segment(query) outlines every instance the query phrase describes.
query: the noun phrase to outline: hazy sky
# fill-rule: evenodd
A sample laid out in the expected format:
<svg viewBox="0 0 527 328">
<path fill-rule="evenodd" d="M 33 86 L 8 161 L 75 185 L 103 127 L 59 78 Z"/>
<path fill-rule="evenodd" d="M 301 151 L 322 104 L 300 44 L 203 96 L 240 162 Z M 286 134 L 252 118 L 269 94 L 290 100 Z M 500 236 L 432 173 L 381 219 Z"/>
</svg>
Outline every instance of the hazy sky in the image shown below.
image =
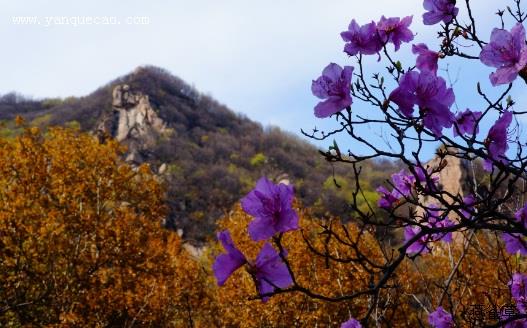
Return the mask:
<svg viewBox="0 0 527 328">
<path fill-rule="evenodd" d="M 78 96 L 85 95 L 118 76 L 126 74 L 139 65 L 150 64 L 165 68 L 231 108 L 265 124 L 273 124 L 296 133 L 302 128 L 331 126 L 331 120 L 317 120 L 312 114 L 317 100 L 310 93 L 310 83 L 329 62 L 353 64 L 342 52 L 343 44 L 339 35 L 354 17 L 360 23 L 376 20 L 382 15 L 391 16 L 414 15 L 412 30 L 417 33 L 415 42 L 426 42 L 437 50 L 434 28 L 424 27 L 421 22 L 422 0 L 371 0 L 367 1 L 345 0 L 303 0 L 263 1 L 241 0 L 99 1 L 27 1 L 1 0 L 0 29 L 4 47 L 0 55 L 0 94 L 15 90 L 32 97 Z M 468 65 L 453 61 L 448 65 L 452 74 L 459 74 L 461 79 L 455 86 L 459 109 L 470 107 L 476 109 L 482 101 L 471 96 L 475 81 L 480 80 L 485 88 L 490 88 L 487 75 L 493 70 L 480 64 Z M 510 1 L 478 0 L 475 12 L 482 35 L 488 36 L 498 20 L 493 14 L 497 8 L 506 6 Z M 412 65 L 415 59 L 410 53 L 408 44 L 397 55 L 406 66 Z M 19 16 L 36 16 L 36 22 L 28 24 L 15 23 Z M 383 66 L 372 61 L 368 67 L 372 72 L 382 70 Z M 89 17 L 100 24 L 80 24 Z M 353 110 L 361 110 L 362 105 L 356 103 Z M 442 69 L 448 62 L 441 62 Z"/>
</svg>

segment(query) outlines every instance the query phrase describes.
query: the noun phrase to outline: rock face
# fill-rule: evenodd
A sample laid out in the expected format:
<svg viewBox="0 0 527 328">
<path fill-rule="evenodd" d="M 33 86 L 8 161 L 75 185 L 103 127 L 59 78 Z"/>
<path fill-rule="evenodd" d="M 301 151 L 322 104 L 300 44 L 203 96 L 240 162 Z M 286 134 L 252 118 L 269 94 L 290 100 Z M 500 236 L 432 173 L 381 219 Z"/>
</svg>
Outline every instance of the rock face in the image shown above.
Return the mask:
<svg viewBox="0 0 527 328">
<path fill-rule="evenodd" d="M 451 155 L 447 155 L 444 160 L 446 164 L 442 170 L 438 174 L 440 187 L 451 194 L 465 196 L 470 192 L 473 179 L 469 165 L 471 164 L 466 161 Z M 439 157 L 437 157 L 426 164 L 434 168 L 439 166 L 441 161 Z"/>
<path fill-rule="evenodd" d="M 439 189 L 447 192 L 454 196 L 459 195 L 462 197 L 472 194 L 474 177 L 470 165 L 469 161 L 461 159 L 447 153 L 443 160 L 437 156 L 426 164 L 425 167 L 434 168 L 441 166 L 443 167 L 440 172 L 436 173 L 438 177 Z M 464 242 L 463 234 L 454 231 L 453 236 L 454 242 L 459 243 Z M 427 197 L 422 200 L 427 207 L 436 203 Z M 455 222 L 459 219 L 455 213 L 450 213 L 448 217 Z M 417 208 L 417 215 L 423 215 L 425 209 L 421 208 Z"/>
<path fill-rule="evenodd" d="M 463 197 L 471 193 L 473 182 L 473 177 L 469 162 L 461 159 L 449 154 L 448 154 L 442 159 L 437 156 L 423 166 L 428 168 L 428 170 L 437 168 L 441 166 L 442 168 L 439 172 L 434 174 L 434 176 L 438 177 L 438 188 L 454 196 L 459 195 Z M 429 206 L 435 204 L 434 200 L 429 197 L 422 198 L 423 205 Z M 417 209 L 418 215 L 423 213 L 422 207 Z"/>
<path fill-rule="evenodd" d="M 112 113 L 105 116 L 98 126 L 98 134 L 107 134 L 111 136 L 128 147 L 128 154 L 126 160 L 135 163 L 139 163 L 144 161 L 143 151 L 154 145 L 158 138 L 170 132 L 165 123 L 157 114 L 150 102 L 148 96 L 138 91 L 133 92 L 128 84 L 122 84 L 114 87 L 112 94 Z"/>
</svg>

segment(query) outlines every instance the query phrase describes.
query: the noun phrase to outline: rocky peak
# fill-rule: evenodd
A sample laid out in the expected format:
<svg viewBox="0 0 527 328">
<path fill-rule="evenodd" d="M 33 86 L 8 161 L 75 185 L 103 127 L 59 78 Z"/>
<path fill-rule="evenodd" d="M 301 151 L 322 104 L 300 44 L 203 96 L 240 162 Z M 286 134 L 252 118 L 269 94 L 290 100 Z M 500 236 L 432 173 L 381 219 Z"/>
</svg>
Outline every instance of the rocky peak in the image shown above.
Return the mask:
<svg viewBox="0 0 527 328">
<path fill-rule="evenodd" d="M 159 117 L 149 101 L 149 97 L 141 92 L 132 90 L 128 84 L 119 84 L 114 87 L 112 93 L 112 113 L 106 113 L 98 126 L 98 133 L 107 134 L 128 146 L 128 152 L 127 161 L 140 162 L 144 160 L 141 155 L 142 151 L 154 145 L 160 136 L 169 132 L 166 123 Z"/>
</svg>

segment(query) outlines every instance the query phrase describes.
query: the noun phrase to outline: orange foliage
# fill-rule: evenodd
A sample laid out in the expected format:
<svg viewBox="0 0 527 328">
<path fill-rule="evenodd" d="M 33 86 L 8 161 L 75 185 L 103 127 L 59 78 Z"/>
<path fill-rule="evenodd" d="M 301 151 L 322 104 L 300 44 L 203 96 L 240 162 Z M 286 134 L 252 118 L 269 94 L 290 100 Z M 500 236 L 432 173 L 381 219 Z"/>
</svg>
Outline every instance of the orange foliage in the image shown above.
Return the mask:
<svg viewBox="0 0 527 328">
<path fill-rule="evenodd" d="M 467 246 L 461 242 L 452 244 L 436 243 L 432 254 L 424 254 L 413 260 L 406 258 L 397 269 L 388 284 L 394 288 L 381 290 L 377 304 L 371 315 L 370 325 L 398 327 L 428 326 L 427 315 L 441 305 L 454 315 L 461 327 L 470 327 L 470 313 L 478 303 L 487 307 L 493 304 L 500 306 L 511 303 L 508 284 L 513 273 L 526 271 L 525 264 L 517 261 L 506 254 L 494 235 L 482 232 L 475 235 Z M 338 327 L 351 316 L 360 318 L 366 314 L 368 304 L 373 300 L 370 296 L 362 296 L 355 299 L 336 303 L 316 300 L 297 291 L 273 296 L 266 304 L 257 299 L 257 292 L 249 274 L 239 269 L 218 292 L 216 298 L 221 310 L 220 326 L 257 327 Z M 332 260 L 327 267 L 325 257 L 313 255 L 302 236 L 302 232 L 319 252 L 324 254 L 326 235 L 321 227 L 329 223 L 314 219 L 307 210 L 298 209 L 302 231 L 284 233 L 283 243 L 288 252 L 288 258 L 298 281 L 302 286 L 322 295 L 336 297 L 367 289 L 371 276 L 364 268 L 371 270 L 371 266 L 355 263 L 338 263 Z M 376 264 L 384 264 L 381 247 L 374 237 L 367 232 L 359 233 L 357 226 L 351 223 L 342 225 L 336 221 L 332 223 L 332 230 L 341 242 L 332 237 L 326 248 L 332 256 L 344 259 L 356 257 L 357 253 L 348 244 L 358 241 L 360 251 Z M 263 244 L 250 241 L 246 228 L 252 218 L 244 213 L 238 205 L 220 224 L 220 229 L 229 229 L 236 245 L 250 258 L 254 258 Z M 448 292 L 443 296 L 443 287 L 451 275 Z M 373 269 L 375 282 L 383 273 Z M 385 255 L 390 256 L 392 249 L 385 246 Z M 219 245 L 214 252 L 223 252 Z M 442 303 L 438 304 L 442 296 Z"/>
<path fill-rule="evenodd" d="M 0 326 L 44 325 L 79 326 L 180 326 L 188 321 L 187 308 L 196 308 L 203 302 L 200 290 L 204 276 L 199 264 L 183 251 L 178 236 L 161 228 L 166 213 L 161 185 L 146 166 L 135 169 L 121 162 L 119 145 L 112 141 L 101 145 L 91 136 L 70 130 L 52 129 L 44 135 L 36 128 L 29 128 L 14 140 L 0 140 Z"/>
</svg>

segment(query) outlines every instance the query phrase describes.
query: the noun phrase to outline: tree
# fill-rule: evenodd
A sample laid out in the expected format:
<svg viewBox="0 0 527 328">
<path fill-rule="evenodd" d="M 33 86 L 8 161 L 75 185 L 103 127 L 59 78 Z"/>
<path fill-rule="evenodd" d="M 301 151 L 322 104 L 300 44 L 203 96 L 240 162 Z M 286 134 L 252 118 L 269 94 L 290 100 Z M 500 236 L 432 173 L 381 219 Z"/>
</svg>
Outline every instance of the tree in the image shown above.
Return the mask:
<svg viewBox="0 0 527 328">
<path fill-rule="evenodd" d="M 130 327 L 134 325 L 158 327 L 163 326 L 180 326 L 197 319 L 188 310 L 200 304 L 206 312 L 207 302 L 202 302 L 206 278 L 199 262 L 191 258 L 182 248 L 182 242 L 177 235 L 162 228 L 162 221 L 165 217 L 164 188 L 146 165 L 134 168 L 124 163 L 120 158 L 123 150 L 115 140 L 101 145 L 93 136 L 69 129 L 53 128 L 44 134 L 33 126 L 14 139 L 0 141 L 0 325 L 7 327 L 30 326 L 109 326 Z"/>
<path fill-rule="evenodd" d="M 349 240 L 348 234 L 329 224 L 325 225 L 326 244 L 333 242 L 356 252 L 353 256 L 337 255 L 327 248 L 320 251 L 310 247 L 310 256 L 325 259 L 327 266 L 350 262 L 370 273 L 370 283 L 357 289 L 348 289 L 345 294 L 335 295 L 332 288 L 320 292 L 299 278 L 302 271 L 292 265 L 295 259 L 285 243 L 286 236 L 296 232 L 296 219 L 291 206 L 291 191 L 283 185 L 276 185 L 260 180 L 253 191 L 242 200 L 242 208 L 255 219 L 246 226 L 251 238 L 259 243 L 262 238 L 273 243 L 274 252 L 263 246 L 262 250 L 273 262 L 272 270 L 253 261 L 228 240 L 221 239 L 225 252 L 216 259 L 214 270 L 217 278 L 246 266 L 262 299 L 283 294 L 304 295 L 307 299 L 336 303 L 354 302 L 350 319 L 341 327 L 376 326 L 415 326 L 417 321 L 428 322 L 434 327 L 451 327 L 455 325 L 526 326 L 527 278 L 523 256 L 527 255 L 527 206 L 524 199 L 527 161 L 524 151 L 525 142 L 517 123 L 526 112 L 516 109 L 510 94 L 513 84 L 523 84 L 519 77 L 527 81 L 527 48 L 523 23 L 527 18 L 519 0 L 512 1 L 512 6 L 497 12 L 496 27 L 489 37 L 478 34 L 471 0 L 458 3 L 454 0 L 424 0 L 423 22 L 430 27 L 440 23 L 437 50 L 422 43 L 413 43 L 412 50 L 416 57 L 407 70 L 396 57 L 396 51 L 416 37 L 410 29 L 413 16 L 385 18 L 361 26 L 354 19 L 341 36 L 345 43 L 344 49 L 356 67 L 330 63 L 312 85 L 313 94 L 322 100 L 315 107 L 315 117 L 335 119 L 338 127 L 331 131 L 304 133 L 308 137 L 322 141 L 343 133 L 368 152 L 343 151 L 335 141 L 323 155 L 327 161 L 346 163 L 355 174 L 350 204 L 360 231 L 393 232 L 400 236 L 398 244 L 379 240 L 380 260 L 357 247 L 367 238 L 365 233 Z M 455 92 L 438 70 L 438 60 L 473 61 L 496 69 L 489 77 L 492 88 L 499 88 L 497 93 L 483 88 L 479 82 L 474 87 L 484 105 L 474 103 L 472 109 L 453 111 Z M 364 192 L 368 186 L 362 186 L 361 164 L 374 158 L 398 160 L 406 167 L 377 189 L 379 199 L 377 205 L 384 210 L 384 216 L 379 215 Z M 468 161 L 472 171 L 467 192 L 446 190 L 437 177 L 453 159 Z M 365 124 L 385 131 L 385 143 L 373 140 L 360 131 Z M 368 73 L 367 56 L 376 56 L 386 64 L 386 72 Z M 437 147 L 437 161 L 427 165 L 424 155 L 429 147 Z M 408 307 L 393 308 L 394 304 L 410 304 L 411 318 L 401 321 L 395 319 Z M 491 126 L 486 134 L 482 133 L 484 125 Z M 407 270 L 415 266 L 416 276 Z M 370 110 L 360 111 L 363 106 L 369 106 Z M 479 162 L 484 170 L 478 171 Z"/>
</svg>

